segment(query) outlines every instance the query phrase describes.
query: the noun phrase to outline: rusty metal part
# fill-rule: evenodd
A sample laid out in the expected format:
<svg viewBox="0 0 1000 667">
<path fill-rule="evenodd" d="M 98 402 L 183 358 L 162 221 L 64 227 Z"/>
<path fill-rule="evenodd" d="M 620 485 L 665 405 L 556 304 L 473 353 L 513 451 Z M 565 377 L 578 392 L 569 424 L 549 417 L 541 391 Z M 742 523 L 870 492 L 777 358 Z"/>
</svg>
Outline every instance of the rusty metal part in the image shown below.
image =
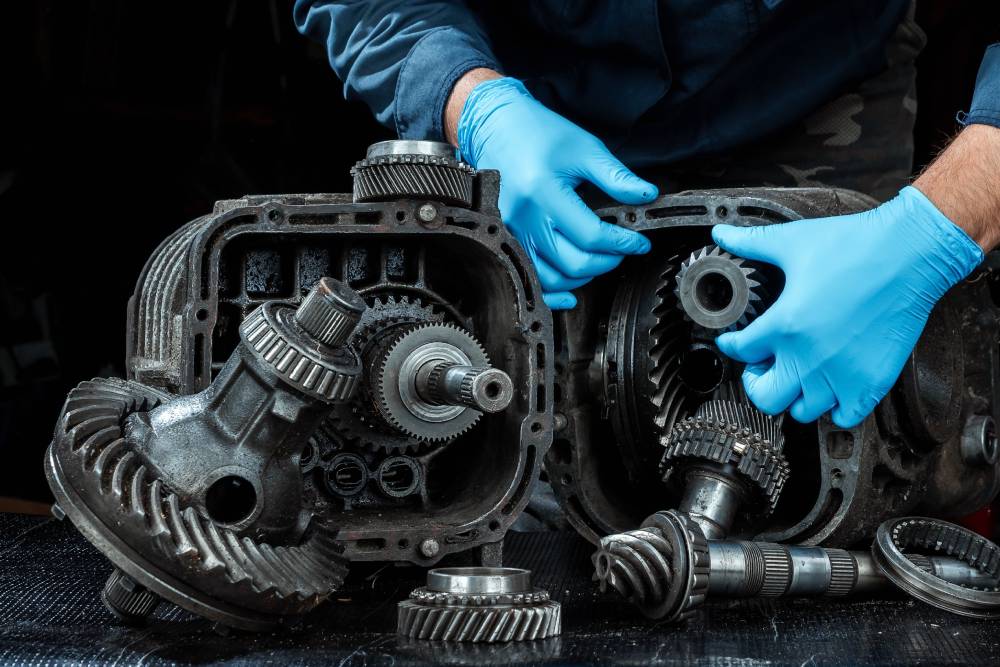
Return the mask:
<svg viewBox="0 0 1000 667">
<path fill-rule="evenodd" d="M 249 317 L 241 331 L 242 341 L 210 386 L 196 395 L 174 398 L 135 383 L 101 379 L 79 385 L 68 397 L 46 460 L 46 473 L 60 509 L 116 565 L 102 597 L 118 616 L 134 621 L 151 612 L 155 595 L 226 625 L 255 630 L 277 625 L 312 609 L 340 585 L 346 570 L 333 525 L 312 519 L 312 509 L 305 500 L 298 458 L 306 441 L 335 401 L 348 400 L 362 367 L 355 351 L 343 346 L 365 305 L 359 296 L 338 282 L 323 278 L 303 302 L 308 306 L 300 321 L 295 308 L 265 302 Z"/>
<path fill-rule="evenodd" d="M 923 600 L 922 587 L 911 586 L 891 570 L 882 572 L 887 563 L 874 545 L 875 559 L 869 552 L 761 542 L 706 540 L 697 524 L 680 512 L 671 510 L 650 516 L 639 529 L 603 537 L 592 559 L 601 592 L 613 589 L 634 604 L 646 617 L 665 622 L 684 621 L 709 597 L 772 597 L 873 595 L 894 591 L 896 584 Z M 985 540 L 945 541 L 947 556 L 913 557 L 913 562 L 897 552 L 895 562 L 903 575 L 934 583 L 937 590 L 958 590 L 966 605 L 936 605 L 959 614 L 974 608 L 973 598 L 980 604 L 980 613 L 986 613 L 984 600 L 1000 601 L 1000 593 L 994 593 L 1000 559 L 995 551 L 982 548 Z M 923 543 L 933 545 L 935 541 L 924 536 Z M 931 522 L 923 519 L 907 521 Z"/>
<path fill-rule="evenodd" d="M 345 556 L 351 560 L 411 562 L 426 566 L 460 552 L 486 564 L 498 564 L 503 534 L 529 500 L 551 439 L 553 384 L 551 314 L 542 302 L 540 288 L 528 258 L 502 223 L 496 204 L 500 184 L 497 172 L 480 171 L 471 178 L 471 207 L 454 205 L 433 196 L 358 203 L 348 194 L 253 196 L 218 203 L 214 211 L 180 228 L 150 258 L 130 304 L 127 369 L 131 378 L 172 393 L 189 394 L 205 389 L 236 345 L 241 322 L 262 301 L 294 302 L 323 275 L 335 276 L 360 293 L 368 305 L 350 345 L 362 357 L 406 327 L 424 324 L 450 324 L 472 334 L 511 379 L 513 399 L 505 410 L 481 415 L 476 425 L 451 439 L 431 442 L 413 438 L 385 424 L 366 372 L 352 401 L 337 405 L 303 446 L 302 484 L 316 516 L 340 526 Z"/>
<path fill-rule="evenodd" d="M 662 453 L 658 439 L 708 400 L 735 398 L 727 388 L 738 382 L 741 368 L 728 362 L 712 344 L 717 331 L 686 319 L 675 289 L 683 260 L 711 243 L 712 224 L 757 225 L 853 213 L 875 205 L 865 196 L 841 190 L 749 188 L 676 193 L 644 206 L 614 206 L 596 210 L 601 219 L 647 234 L 654 246 L 650 254 L 624 262 L 621 275 L 596 280 L 577 291 L 578 308 L 556 314 L 558 413 L 566 417 L 546 460 L 547 473 L 571 523 L 593 543 L 603 535 L 629 530 L 658 508 L 679 506 L 681 487 L 671 496 L 652 472 Z M 969 449 L 971 433 L 983 434 L 979 417 L 993 417 L 1000 412 L 1000 355 L 994 341 L 1000 336 L 997 261 L 989 261 L 938 302 L 898 383 L 870 417 L 852 429 L 841 429 L 825 418 L 804 426 L 786 418 L 781 430 L 797 444 L 783 453 L 793 471 L 771 516 L 755 528 L 759 540 L 845 547 L 871 537 L 884 519 L 913 511 L 960 517 L 986 505 L 1000 490 L 1000 465 Z M 754 267 L 768 288 L 762 306 L 784 286 L 781 273 L 764 264 Z M 979 451 L 987 454 L 989 439 L 980 438 Z"/>
</svg>

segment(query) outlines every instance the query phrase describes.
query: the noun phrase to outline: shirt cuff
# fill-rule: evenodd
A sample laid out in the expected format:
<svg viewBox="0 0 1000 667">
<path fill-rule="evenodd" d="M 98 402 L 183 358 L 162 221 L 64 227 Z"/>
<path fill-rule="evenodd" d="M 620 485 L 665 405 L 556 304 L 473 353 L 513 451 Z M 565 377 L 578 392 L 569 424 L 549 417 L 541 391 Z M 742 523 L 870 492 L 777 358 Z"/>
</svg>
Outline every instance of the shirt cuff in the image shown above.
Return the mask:
<svg viewBox="0 0 1000 667">
<path fill-rule="evenodd" d="M 987 50 L 979 70 L 977 77 L 975 90 L 971 107 L 968 113 L 960 112 L 957 118 L 958 122 L 964 126 L 971 124 L 985 124 L 1000 128 L 1000 42 L 990 46 Z"/>
<path fill-rule="evenodd" d="M 468 71 L 480 67 L 500 70 L 499 65 L 486 46 L 466 33 L 447 27 L 430 31 L 414 44 L 407 56 L 397 80 L 395 95 L 396 104 L 395 123 L 398 136 L 405 139 L 423 139 L 444 141 L 443 117 L 445 105 L 457 80 Z"/>
</svg>

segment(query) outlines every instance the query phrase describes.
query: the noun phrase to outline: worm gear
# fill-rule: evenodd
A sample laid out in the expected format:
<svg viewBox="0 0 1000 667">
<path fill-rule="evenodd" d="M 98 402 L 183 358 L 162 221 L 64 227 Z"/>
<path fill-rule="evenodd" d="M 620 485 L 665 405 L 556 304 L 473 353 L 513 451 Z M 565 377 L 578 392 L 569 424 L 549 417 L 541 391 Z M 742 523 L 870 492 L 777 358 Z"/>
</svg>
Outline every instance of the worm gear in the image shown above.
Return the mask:
<svg viewBox="0 0 1000 667">
<path fill-rule="evenodd" d="M 664 449 L 660 466 L 664 482 L 682 494 L 678 509 L 695 520 L 709 539 L 721 539 L 729 535 L 738 514 L 742 515 L 744 524 L 753 525 L 773 512 L 789 473 L 789 467 L 781 452 L 783 441 L 780 423 L 759 411 L 744 400 L 712 400 L 699 407 L 695 415 L 677 423 L 661 439 Z"/>
<path fill-rule="evenodd" d="M 377 143 L 370 147 L 365 158 L 358 162 L 351 170 L 353 178 L 353 198 L 355 202 L 367 202 L 403 199 L 430 199 L 468 208 L 472 206 L 475 169 L 457 158 L 455 148 L 442 142 L 395 140 Z"/>
<path fill-rule="evenodd" d="M 452 324 L 424 324 L 407 328 L 382 345 L 370 370 L 370 382 L 378 410 L 388 424 L 411 437 L 431 443 L 447 441 L 460 435 L 472 427 L 480 419 L 481 411 L 463 405 L 447 404 L 434 404 L 421 395 L 416 385 L 418 373 L 422 367 L 434 363 L 447 363 L 478 368 L 490 367 L 490 362 L 486 352 L 472 335 Z"/>
<path fill-rule="evenodd" d="M 708 592 L 710 560 L 708 543 L 699 526 L 684 513 L 670 510 L 649 516 L 639 529 L 602 538 L 599 549 L 592 558 L 595 568 L 594 577 L 603 593 L 612 588 L 638 607 L 646 616 L 668 622 L 681 621 L 690 616 L 704 601 Z"/>
<path fill-rule="evenodd" d="M 531 588 L 529 571 L 517 568 L 438 568 L 428 573 L 428 585 L 414 590 L 408 600 L 398 603 L 398 635 L 414 639 L 466 642 L 500 642 L 542 639 L 559 635 L 561 630 L 561 605 L 549 599 L 547 591 Z"/>
<path fill-rule="evenodd" d="M 694 251 L 681 265 L 676 277 L 676 295 L 680 306 L 688 318 L 698 325 L 714 331 L 725 331 L 745 327 L 761 310 L 761 276 L 754 266 L 743 259 L 732 255 L 715 245 L 709 245 Z"/>
</svg>

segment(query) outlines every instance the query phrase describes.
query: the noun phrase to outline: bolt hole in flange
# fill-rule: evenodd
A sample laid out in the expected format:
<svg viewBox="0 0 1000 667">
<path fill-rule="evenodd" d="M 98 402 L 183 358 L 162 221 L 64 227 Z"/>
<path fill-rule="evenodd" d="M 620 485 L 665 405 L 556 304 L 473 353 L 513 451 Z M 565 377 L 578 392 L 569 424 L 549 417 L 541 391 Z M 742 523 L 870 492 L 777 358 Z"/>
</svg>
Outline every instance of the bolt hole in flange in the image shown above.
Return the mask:
<svg viewBox="0 0 1000 667">
<path fill-rule="evenodd" d="M 386 495 L 391 497 L 400 498 L 410 495 L 417 490 L 421 477 L 420 469 L 416 462 L 407 457 L 398 456 L 388 458 L 380 464 L 376 474 L 376 479 L 380 490 Z"/>
<path fill-rule="evenodd" d="M 718 351 L 706 345 L 698 345 L 694 346 L 683 355 L 679 372 L 681 380 L 689 389 L 702 394 L 710 393 L 720 386 L 725 379 L 726 373 L 726 364 L 720 355 Z"/>
<path fill-rule="evenodd" d="M 217 480 L 209 487 L 205 497 L 205 507 L 210 517 L 219 523 L 228 524 L 238 523 L 251 515 L 256 507 L 257 503 L 257 495 L 252 483 L 242 477 L 235 475 L 227 475 Z"/>
<path fill-rule="evenodd" d="M 334 457 L 325 473 L 325 480 L 327 488 L 336 495 L 347 497 L 353 496 L 361 492 L 367 483 L 369 478 L 367 467 L 364 460 L 359 455 L 348 453 L 341 453 Z"/>
</svg>

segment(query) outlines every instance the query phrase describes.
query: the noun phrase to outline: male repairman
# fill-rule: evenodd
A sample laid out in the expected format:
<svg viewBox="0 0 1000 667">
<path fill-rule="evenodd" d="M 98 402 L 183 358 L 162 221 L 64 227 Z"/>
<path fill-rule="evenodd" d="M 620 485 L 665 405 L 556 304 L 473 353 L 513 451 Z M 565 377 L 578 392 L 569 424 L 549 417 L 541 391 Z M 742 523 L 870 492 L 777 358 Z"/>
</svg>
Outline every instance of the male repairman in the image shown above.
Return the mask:
<svg viewBox="0 0 1000 667">
<path fill-rule="evenodd" d="M 651 246 L 643 235 L 600 221 L 574 191 L 588 183 L 624 204 L 643 204 L 657 197 L 658 189 L 631 170 L 674 187 L 767 185 L 847 187 L 869 193 L 886 203 L 860 214 L 752 228 L 715 227 L 713 240 L 736 255 L 778 265 L 787 283 L 773 307 L 743 330 L 719 336 L 718 345 L 725 354 L 747 364 L 743 379 L 749 398 L 766 413 L 786 410 L 803 423 L 832 410 L 832 421 L 845 428 L 858 424 L 891 388 L 938 298 L 972 271 L 1000 240 L 1000 43 L 988 48 L 970 110 L 960 118 L 964 129 L 911 187 L 914 59 L 924 42 L 909 0 L 682 0 L 491 2 L 450 0 L 296 1 L 293 15 L 300 31 L 324 43 L 349 98 L 360 98 L 401 137 L 448 140 L 472 166 L 501 172 L 501 215 L 535 263 L 548 305 L 557 309 L 576 305 L 571 291 Z"/>
</svg>

